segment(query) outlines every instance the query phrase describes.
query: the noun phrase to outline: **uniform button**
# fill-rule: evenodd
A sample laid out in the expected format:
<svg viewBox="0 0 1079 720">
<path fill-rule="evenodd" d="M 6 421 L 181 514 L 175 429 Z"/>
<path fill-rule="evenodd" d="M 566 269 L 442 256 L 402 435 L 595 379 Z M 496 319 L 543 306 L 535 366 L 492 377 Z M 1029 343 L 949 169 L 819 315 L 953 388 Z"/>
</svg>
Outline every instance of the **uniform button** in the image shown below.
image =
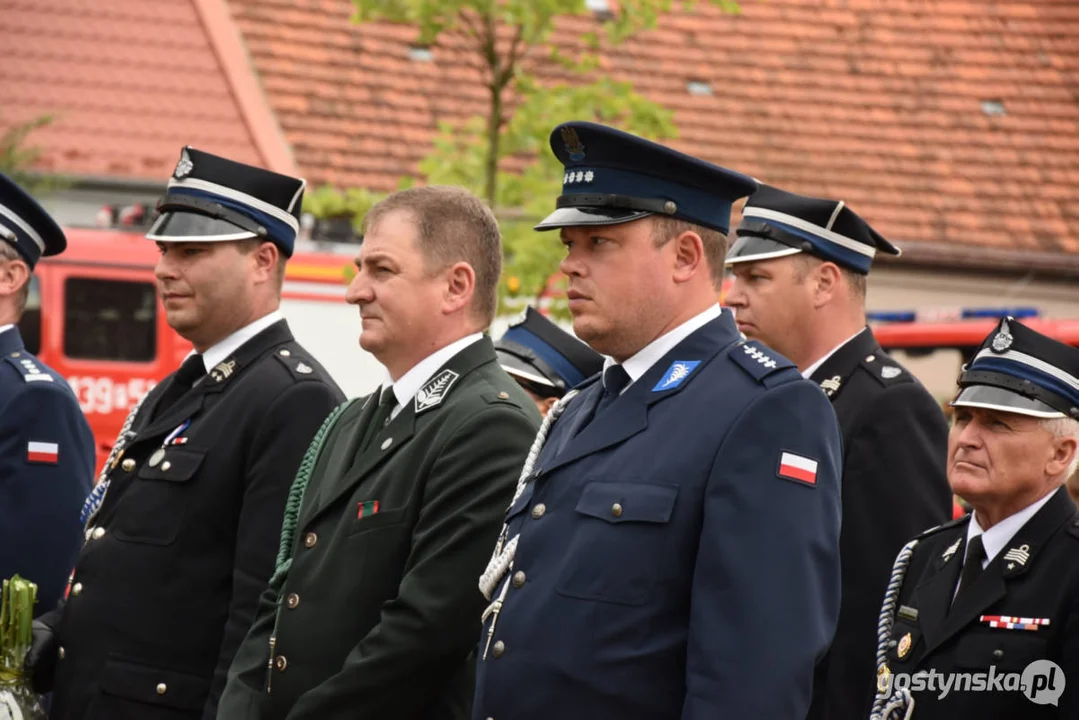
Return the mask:
<svg viewBox="0 0 1079 720">
<path fill-rule="evenodd" d="M 614 517 L 621 517 L 623 513 L 623 506 L 619 503 L 614 503 L 611 508 L 611 512 Z"/>
<path fill-rule="evenodd" d="M 517 571 L 513 576 L 512 580 L 514 587 L 519 588 L 525 584 L 526 580 L 526 574 L 522 571 Z"/>
<path fill-rule="evenodd" d="M 506 391 L 502 391 L 498 393 L 498 398 L 504 400 L 509 399 L 509 395 Z"/>
<path fill-rule="evenodd" d="M 995 649 L 992 654 L 994 658 L 999 660 L 999 659 L 1003 658 L 1004 654 L 1003 650 L 1001 649 Z"/>
<path fill-rule="evenodd" d="M 311 548 L 315 546 L 318 540 L 317 534 L 313 532 L 308 532 L 304 537 L 304 546 L 307 548 Z"/>
<path fill-rule="evenodd" d="M 91 537 L 96 540 L 100 539 L 106 534 L 106 530 L 101 527 L 97 527 L 92 531 Z"/>
<path fill-rule="evenodd" d="M 299 605 L 300 601 L 300 596 L 295 593 L 290 593 L 287 598 L 287 606 L 291 609 L 295 609 Z"/>
<path fill-rule="evenodd" d="M 282 672 L 286 669 L 287 665 L 287 659 L 284 655 L 280 655 L 275 658 L 274 665 L 277 670 Z"/>
<path fill-rule="evenodd" d="M 126 458 L 121 464 L 123 471 L 127 472 L 131 472 L 135 469 L 136 465 L 136 461 L 131 458 Z"/>
<path fill-rule="evenodd" d="M 875 357 L 874 355 L 870 355 L 865 358 L 866 363 L 867 362 L 874 362 L 876 358 Z"/>
<path fill-rule="evenodd" d="M 71 590 L 71 595 L 77 596 L 81 594 L 83 587 L 82 583 L 75 583 Z"/>
<path fill-rule="evenodd" d="M 156 691 L 158 695 L 162 695 L 166 694 L 168 688 L 165 683 L 159 683 L 156 687 Z"/>
<path fill-rule="evenodd" d="M 58 650 L 57 655 L 60 660 L 61 660 L 65 659 L 66 653 L 65 649 L 61 646 Z"/>
<path fill-rule="evenodd" d="M 540 503 L 533 507 L 532 512 L 532 516 L 534 519 L 538 519 L 544 516 L 546 509 L 544 503 Z"/>
<path fill-rule="evenodd" d="M 504 653 L 505 649 L 505 645 L 503 641 L 500 640 L 495 642 L 492 648 L 493 657 L 497 658 L 501 657 Z"/>
<path fill-rule="evenodd" d="M 280 351 L 279 349 L 279 354 L 284 357 L 289 357 L 291 352 L 287 349 L 281 349 Z"/>
<path fill-rule="evenodd" d="M 168 471 L 171 467 L 171 463 L 170 461 L 166 461 L 161 464 L 161 471 L 164 472 Z"/>
</svg>

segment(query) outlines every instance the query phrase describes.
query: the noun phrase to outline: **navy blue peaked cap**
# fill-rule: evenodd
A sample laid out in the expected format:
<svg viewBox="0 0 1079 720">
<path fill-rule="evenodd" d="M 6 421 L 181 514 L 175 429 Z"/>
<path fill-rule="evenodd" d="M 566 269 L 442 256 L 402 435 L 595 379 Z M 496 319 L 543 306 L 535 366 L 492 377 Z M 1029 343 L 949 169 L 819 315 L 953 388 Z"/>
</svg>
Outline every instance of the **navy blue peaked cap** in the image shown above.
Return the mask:
<svg viewBox="0 0 1079 720">
<path fill-rule="evenodd" d="M 747 200 L 737 232 L 737 238 L 727 255 L 726 264 L 731 265 L 744 262 L 764 260 L 805 252 L 862 274 L 867 274 L 877 251 L 898 256 L 901 251 L 877 232 L 843 202 L 795 194 L 763 184 L 756 193 Z"/>
<path fill-rule="evenodd" d="M 717 166 L 636 136 L 596 123 L 576 121 L 562 124 L 555 128 L 550 137 L 551 148 L 564 167 L 563 186 L 556 210 L 534 228 L 544 230 L 571 226 L 615 224 L 629 222 L 652 214 L 676 218 L 725 233 L 729 231 L 732 205 L 738 199 L 751 194 L 757 189 L 757 182 L 749 176 Z"/>
<path fill-rule="evenodd" d="M 298 231 L 305 181 L 234 161 L 185 146 L 158 209 L 161 214 L 147 234 L 147 238 L 157 241 L 210 242 L 255 239 L 272 241 L 286 257 L 292 256 Z"/>
<path fill-rule="evenodd" d="M 958 379 L 959 392 L 950 405 L 994 409 L 1037 417 L 1069 417 L 1079 420 L 1079 350 L 1032 330 L 1013 318 L 1007 317 L 1002 319 L 984 341 L 971 362 L 964 367 Z"/>
<path fill-rule="evenodd" d="M 604 358 L 587 345 L 560 328 L 530 306 L 521 317 L 513 323 L 502 337 L 494 343 L 497 356 L 503 369 L 527 389 L 543 397 L 560 397 L 571 388 L 602 370 Z"/>
<path fill-rule="evenodd" d="M 63 252 L 66 248 L 66 238 L 62 229 L 36 200 L 6 175 L 0 172 L 0 241 L 12 245 L 33 270 L 41 256 L 52 256 Z"/>
</svg>

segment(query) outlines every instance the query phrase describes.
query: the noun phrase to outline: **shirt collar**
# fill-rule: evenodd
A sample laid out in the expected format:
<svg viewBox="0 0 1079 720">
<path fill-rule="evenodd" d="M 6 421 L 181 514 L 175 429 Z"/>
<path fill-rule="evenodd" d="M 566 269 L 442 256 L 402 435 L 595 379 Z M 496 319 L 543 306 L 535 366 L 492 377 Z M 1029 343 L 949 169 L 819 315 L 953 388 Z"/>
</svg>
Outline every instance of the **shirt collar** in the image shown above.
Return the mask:
<svg viewBox="0 0 1079 720">
<path fill-rule="evenodd" d="M 234 332 L 218 343 L 206 350 L 202 355 L 203 363 L 207 372 L 220 363 L 226 360 L 244 344 L 270 326 L 285 318 L 280 311 L 276 310 Z"/>
<path fill-rule="evenodd" d="M 621 364 L 631 380 L 627 388 L 635 382 L 677 345 L 698 329 L 721 316 L 722 308 L 716 303 L 665 334 L 654 340 L 637 353 Z M 613 358 L 607 357 L 604 364 L 604 371 L 611 366 L 617 364 Z"/>
<path fill-rule="evenodd" d="M 804 378 L 808 379 L 832 356 L 847 344 L 851 342 L 863 332 L 865 328 L 861 328 L 855 333 L 835 347 L 829 352 L 814 363 L 801 373 Z"/>
<path fill-rule="evenodd" d="M 7 325 L 0 326 L 0 333 L 2 333 L 11 329 L 15 327 L 15 325 L 13 324 L 5 324 Z"/>
<path fill-rule="evenodd" d="M 483 333 L 474 333 L 453 342 L 436 351 L 415 365 L 395 382 L 387 378 L 382 387 L 388 385 L 392 387 L 397 404 L 391 414 L 393 418 L 404 407 L 439 369 L 465 348 L 482 339 Z"/>
<path fill-rule="evenodd" d="M 983 531 L 976 518 L 976 514 L 972 512 L 967 534 L 967 547 L 973 538 L 982 535 L 982 540 L 986 555 L 983 561 L 983 568 L 1007 545 L 1014 536 L 1053 496 L 1056 492 L 1049 492 L 1045 497 L 994 525 L 988 530 Z"/>
</svg>

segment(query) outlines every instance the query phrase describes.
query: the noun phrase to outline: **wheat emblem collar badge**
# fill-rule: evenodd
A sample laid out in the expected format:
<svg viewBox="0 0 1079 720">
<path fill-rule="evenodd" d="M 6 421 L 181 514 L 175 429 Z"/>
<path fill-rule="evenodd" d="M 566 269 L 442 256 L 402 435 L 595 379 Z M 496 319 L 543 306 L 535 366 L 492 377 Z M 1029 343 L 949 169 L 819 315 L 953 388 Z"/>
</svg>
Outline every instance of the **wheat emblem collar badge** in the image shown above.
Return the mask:
<svg viewBox="0 0 1079 720">
<path fill-rule="evenodd" d="M 417 392 L 414 400 L 415 415 L 440 406 L 459 377 L 459 374 L 449 369 L 445 369 L 433 378 Z"/>
</svg>

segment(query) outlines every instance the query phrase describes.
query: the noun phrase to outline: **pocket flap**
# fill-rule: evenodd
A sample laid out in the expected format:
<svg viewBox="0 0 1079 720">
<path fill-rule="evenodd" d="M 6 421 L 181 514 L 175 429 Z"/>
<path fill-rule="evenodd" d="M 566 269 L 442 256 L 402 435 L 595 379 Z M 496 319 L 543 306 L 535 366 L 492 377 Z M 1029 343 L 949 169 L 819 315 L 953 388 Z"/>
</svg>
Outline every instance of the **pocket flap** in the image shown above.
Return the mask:
<svg viewBox="0 0 1079 720">
<path fill-rule="evenodd" d="M 956 648 L 955 663 L 960 668 L 988 668 L 991 664 L 1002 670 L 1020 671 L 1033 661 L 1047 658 L 1048 638 L 1038 636 L 1036 632 L 1017 630 L 986 629 L 979 632 L 962 636 Z"/>
<path fill-rule="evenodd" d="M 667 523 L 670 519 L 678 492 L 678 487 L 673 485 L 607 482 L 591 482 L 586 486 L 576 507 L 576 512 L 612 523 L 637 522 Z"/>
<path fill-rule="evenodd" d="M 195 475 L 205 456 L 205 452 L 195 451 L 179 447 L 169 447 L 164 449 L 164 455 L 156 465 L 151 467 L 148 461 L 143 463 L 136 477 L 146 480 L 160 480 L 176 482 L 188 481 Z"/>
<path fill-rule="evenodd" d="M 134 663 L 114 659 L 106 662 L 101 677 L 101 690 L 107 694 L 150 704 L 188 710 L 201 710 L 205 705 L 209 693 L 210 679 L 170 670 L 162 670 Z"/>
<path fill-rule="evenodd" d="M 520 496 L 515 499 L 507 511 L 506 516 L 507 521 L 517 515 L 529 506 L 531 501 L 535 485 L 534 481 L 530 481 L 526 485 Z"/>
<path fill-rule="evenodd" d="M 398 509 L 385 510 L 370 514 L 366 514 L 362 517 L 353 519 L 348 535 L 352 535 L 376 529 L 400 524 L 406 520 L 406 508 L 400 508 Z"/>
</svg>

